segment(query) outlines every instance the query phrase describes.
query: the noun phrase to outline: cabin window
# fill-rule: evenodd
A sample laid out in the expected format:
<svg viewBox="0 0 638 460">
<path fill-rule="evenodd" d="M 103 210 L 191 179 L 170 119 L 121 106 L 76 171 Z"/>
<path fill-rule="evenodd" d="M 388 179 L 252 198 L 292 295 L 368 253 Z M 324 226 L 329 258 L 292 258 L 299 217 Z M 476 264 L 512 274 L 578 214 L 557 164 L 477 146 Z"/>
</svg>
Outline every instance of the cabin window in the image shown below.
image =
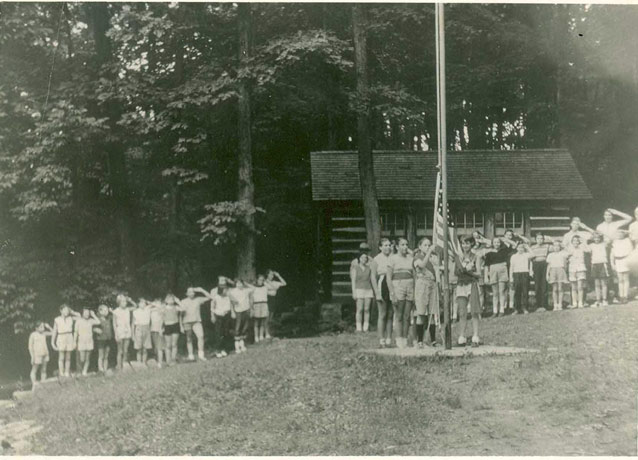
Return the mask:
<svg viewBox="0 0 638 460">
<path fill-rule="evenodd" d="M 466 230 L 470 232 L 474 231 L 476 229 L 483 231 L 485 220 L 483 213 L 467 212 L 458 212 L 453 214 L 454 224 L 457 230 Z"/>
<path fill-rule="evenodd" d="M 416 230 L 416 237 L 430 236 L 432 235 L 433 227 L 433 210 L 428 210 L 426 211 L 415 212 Z"/>
<path fill-rule="evenodd" d="M 405 214 L 401 213 L 391 212 L 381 213 L 382 226 L 382 230 L 384 235 L 397 236 L 404 236 L 406 227 Z"/>
<path fill-rule="evenodd" d="M 503 235 L 507 229 L 511 229 L 515 232 L 523 232 L 524 228 L 524 214 L 520 212 L 496 212 L 495 215 L 495 227 L 496 235 L 499 236 Z"/>
</svg>

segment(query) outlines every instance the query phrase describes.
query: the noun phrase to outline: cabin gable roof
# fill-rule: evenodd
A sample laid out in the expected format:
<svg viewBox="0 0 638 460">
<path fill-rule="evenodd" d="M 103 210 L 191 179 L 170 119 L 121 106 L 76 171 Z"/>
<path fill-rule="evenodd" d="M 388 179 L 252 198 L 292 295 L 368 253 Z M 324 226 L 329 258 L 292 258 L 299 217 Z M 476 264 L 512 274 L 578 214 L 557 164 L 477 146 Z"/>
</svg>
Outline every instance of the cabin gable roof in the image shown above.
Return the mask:
<svg viewBox="0 0 638 460">
<path fill-rule="evenodd" d="M 577 169 L 570 152 L 562 149 L 541 150 L 480 151 L 474 150 L 448 152 L 448 196 L 450 200 L 577 200 L 592 199 L 591 193 Z M 436 186 L 437 152 L 397 151 L 374 151 L 373 156 L 378 200 L 433 200 Z M 358 156 L 356 151 L 320 151 L 310 153 L 313 201 L 342 201 L 361 200 L 361 191 L 358 171 Z"/>
</svg>

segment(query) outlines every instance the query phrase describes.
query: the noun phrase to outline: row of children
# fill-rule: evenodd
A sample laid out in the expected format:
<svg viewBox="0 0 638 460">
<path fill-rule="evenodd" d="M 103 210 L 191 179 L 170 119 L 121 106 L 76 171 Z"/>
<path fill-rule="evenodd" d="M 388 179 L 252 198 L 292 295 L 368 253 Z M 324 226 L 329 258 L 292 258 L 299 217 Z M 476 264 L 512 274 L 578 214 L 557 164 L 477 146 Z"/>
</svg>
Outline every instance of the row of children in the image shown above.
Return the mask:
<svg viewBox="0 0 638 460">
<path fill-rule="evenodd" d="M 613 284 L 612 274 L 616 273 L 618 286 L 615 290 L 621 303 L 626 302 L 629 295 L 629 261 L 638 237 L 638 207 L 634 223 L 629 215 L 608 208 L 604 214 L 604 221 L 593 230 L 585 225 L 576 217 L 571 220 L 569 231 L 560 238 L 551 238 L 542 234 L 536 234 L 534 244 L 527 238 L 508 229 L 503 236 L 488 240 L 478 231 L 474 231 L 472 237 L 463 237 L 450 269 L 450 290 L 454 308 L 454 318 L 460 321 L 458 344 L 466 344 L 465 330 L 468 309 L 472 319 L 472 346 L 479 346 L 478 328 L 488 293 L 492 293 L 492 315 L 497 316 L 504 315 L 508 309 L 518 314 L 526 314 L 529 310 L 528 296 L 531 278 L 534 280 L 536 311 L 549 310 L 548 285 L 552 288 L 553 310 L 563 309 L 563 284 L 571 284 L 571 296 L 567 308 L 585 306 L 585 282 L 590 277 L 595 281 L 596 301 L 592 306 L 608 305 L 608 286 Z M 377 326 L 381 347 L 390 346 L 393 329 L 397 347 L 406 346 L 410 324 L 414 321 L 417 337 L 415 346 L 423 346 L 424 330 L 429 330 L 431 343 L 435 346 L 435 326 L 439 324 L 442 277 L 441 251 L 433 246 L 428 238 L 423 238 L 415 251 L 410 250 L 406 239 L 401 237 L 395 245 L 385 238 L 380 242 L 379 255 L 369 258 L 369 245 L 361 243 L 359 256 L 350 265 L 352 295 L 356 302 L 356 326 L 358 331 L 368 331 L 371 302 L 376 299 L 379 313 Z M 631 223 L 628 231 L 620 228 Z"/>
<path fill-rule="evenodd" d="M 246 351 L 245 343 L 251 318 L 254 324 L 254 341 L 259 342 L 270 338 L 269 321 L 272 317 L 268 303 L 286 283 L 277 272 L 269 270 L 267 275 L 258 275 L 255 286 L 240 279 L 233 281 L 225 277 L 219 277 L 218 285 L 209 292 L 202 288 L 188 287 L 185 299 L 180 300 L 172 294 L 168 294 L 163 301 L 159 298 L 151 302 L 141 298 L 137 303 L 123 294 L 116 295 L 116 309 L 101 304 L 97 309 L 97 314 L 86 306 L 80 315 L 65 304 L 60 307 L 60 315 L 55 318 L 53 328 L 40 320 L 29 337 L 28 346 L 32 365 L 30 377 L 35 388 L 39 371 L 42 380 L 46 380 L 49 355 L 47 336 L 51 336 L 51 347 L 58 352 L 58 376 L 70 378 L 72 352 L 76 351 L 76 361 L 82 375 L 88 375 L 90 359 L 94 348 L 98 350 L 97 365 L 99 372 L 106 372 L 109 367 L 109 357 L 112 341 L 116 344 L 116 367 L 121 370 L 128 359 L 130 342 L 133 341 L 138 363 L 146 365 L 148 350 L 154 349 L 158 367 L 165 363 L 170 366 L 176 362 L 179 334 L 185 334 L 189 362 L 195 360 L 193 340 L 197 342 L 198 358 L 205 362 L 204 345 L 205 341 L 201 310 L 203 304 L 210 302 L 211 318 L 214 327 L 213 346 L 215 356 L 221 358 L 229 355 L 228 338 L 234 337 L 235 353 Z"/>
</svg>

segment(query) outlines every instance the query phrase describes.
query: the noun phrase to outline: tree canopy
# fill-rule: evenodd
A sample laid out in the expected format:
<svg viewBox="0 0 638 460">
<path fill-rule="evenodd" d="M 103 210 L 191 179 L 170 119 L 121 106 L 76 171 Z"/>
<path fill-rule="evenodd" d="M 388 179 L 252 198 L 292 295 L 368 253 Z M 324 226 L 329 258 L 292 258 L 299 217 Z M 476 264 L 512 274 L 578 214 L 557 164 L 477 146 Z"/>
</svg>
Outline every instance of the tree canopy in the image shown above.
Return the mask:
<svg viewBox="0 0 638 460">
<path fill-rule="evenodd" d="M 0 321 L 20 332 L 35 318 L 51 319 L 59 302 L 95 305 L 120 288 L 137 295 L 156 296 L 194 284 L 210 285 L 217 275 L 235 273 L 236 240 L 247 212 L 255 213 L 257 272 L 273 266 L 290 278 L 290 294 L 300 300 L 315 292 L 314 218 L 310 192 L 309 152 L 318 149 L 356 149 L 358 108 L 350 4 L 261 3 L 252 5 L 252 53 L 240 66 L 237 5 L 230 3 L 4 3 L 0 4 L 0 292 Z M 636 6 L 580 5 L 452 4 L 446 8 L 449 149 L 571 148 L 581 172 L 597 197 L 619 205 L 634 205 L 636 165 L 638 68 Z M 373 148 L 428 150 L 436 145 L 434 7 L 428 4 L 366 4 L 371 136 Z M 251 86 L 252 150 L 256 209 L 246 209 L 237 200 L 238 136 L 238 91 L 245 82 Z"/>
</svg>

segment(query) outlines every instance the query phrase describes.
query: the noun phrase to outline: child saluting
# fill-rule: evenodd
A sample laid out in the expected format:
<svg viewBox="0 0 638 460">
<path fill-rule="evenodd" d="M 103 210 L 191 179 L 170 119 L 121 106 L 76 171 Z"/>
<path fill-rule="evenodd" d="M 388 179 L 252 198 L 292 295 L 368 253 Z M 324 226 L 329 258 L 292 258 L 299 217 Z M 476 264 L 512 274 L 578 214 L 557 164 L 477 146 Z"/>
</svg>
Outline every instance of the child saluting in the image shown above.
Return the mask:
<svg viewBox="0 0 638 460">
<path fill-rule="evenodd" d="M 41 380 L 45 381 L 47 377 L 47 365 L 49 361 L 49 352 L 46 340 L 46 337 L 51 335 L 52 329 L 49 325 L 41 321 L 36 324 L 35 330 L 29 335 L 28 347 L 31 358 L 31 363 L 32 367 L 30 377 L 32 384 L 32 390 L 35 390 L 37 382 L 37 373 L 40 369 Z"/>
</svg>

